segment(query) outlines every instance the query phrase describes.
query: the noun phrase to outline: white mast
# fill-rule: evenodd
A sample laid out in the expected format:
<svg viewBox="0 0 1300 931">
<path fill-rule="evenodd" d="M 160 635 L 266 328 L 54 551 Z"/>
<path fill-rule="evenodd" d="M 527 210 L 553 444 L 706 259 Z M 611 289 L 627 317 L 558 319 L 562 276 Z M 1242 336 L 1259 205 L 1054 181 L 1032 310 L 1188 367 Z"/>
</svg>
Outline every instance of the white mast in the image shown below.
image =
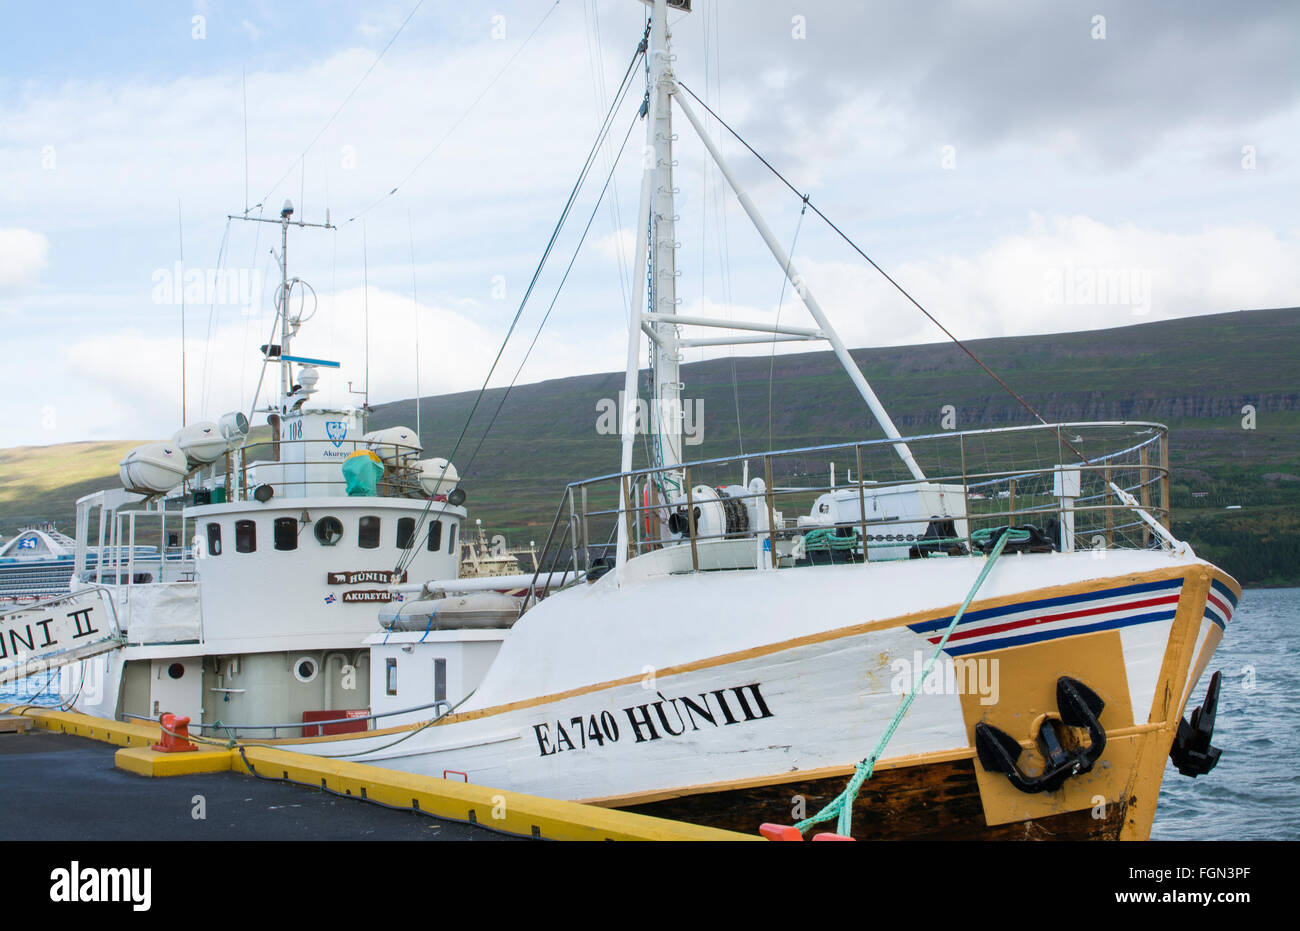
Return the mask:
<svg viewBox="0 0 1300 931">
<path fill-rule="evenodd" d="M 652 311 L 656 316 L 648 323 L 653 334 L 654 403 L 650 404 L 650 417 L 658 466 L 670 469 L 683 461 L 683 411 L 681 401 L 679 327 L 673 319 L 677 311 L 676 279 L 679 273 L 676 267 L 673 140 L 671 97 L 675 87 L 667 19 L 667 0 L 655 0 L 650 35 L 650 92 L 654 98 L 653 118 L 648 118 L 655 169 L 654 211 L 650 222 Z"/>
<path fill-rule="evenodd" d="M 292 391 L 290 339 L 297 329 L 298 321 L 290 321 L 290 290 L 293 283 L 288 277 L 287 248 L 288 229 L 291 225 L 303 228 L 336 229 L 330 223 L 327 209 L 325 223 L 312 223 L 292 220 L 294 205 L 286 198 L 278 219 L 247 216 L 247 212 L 240 215 L 228 215 L 228 219 L 277 224 L 281 227 L 281 251 L 277 259 L 282 272 L 279 292 L 278 309 L 281 339 L 278 358 L 281 374 L 281 396 L 275 409 L 282 413 L 286 412 Z M 267 346 L 265 360 L 270 361 L 271 346 Z M 305 360 L 318 364 L 336 365 L 336 363 L 324 363 L 317 360 Z M 256 394 L 252 406 L 256 409 L 257 399 Z M 260 394 L 261 381 L 259 377 L 258 390 Z"/>
<path fill-rule="evenodd" d="M 287 270 L 287 235 L 290 219 L 294 211 L 292 203 L 286 199 L 281 211 L 280 222 L 282 233 L 282 246 L 280 260 L 282 275 L 280 298 L 281 344 L 280 352 L 281 390 L 280 409 L 285 410 L 292 387 L 291 364 L 284 358 L 290 354 L 289 293 L 290 287 Z"/>
<path fill-rule="evenodd" d="M 640 203 L 636 217 L 637 247 L 632 307 L 628 323 L 627 365 L 622 414 L 622 473 L 631 471 L 634 450 L 641 333 L 648 335 L 653 349 L 655 384 L 650 416 L 658 459 L 650 465 L 670 470 L 682 462 L 683 416 L 680 375 L 681 350 L 685 347 L 752 343 L 761 337 L 745 336 L 682 339 L 681 325 L 771 333 L 764 341 L 826 340 L 889 439 L 897 441 L 892 446 L 916 481 L 926 478 L 901 435 L 819 304 L 696 116 L 677 90 L 667 27 L 668 0 L 643 0 L 653 5 L 649 67 L 647 130 Z M 677 315 L 675 241 L 672 104 L 678 104 L 814 319 L 816 329 Z M 638 502 L 624 501 L 617 531 L 616 578 L 620 578 L 628 555 L 630 514 Z M 648 250 L 653 307 L 648 313 L 642 307 L 642 290 Z M 690 0 L 679 0 L 671 6 L 690 12 Z M 670 483 L 673 472 L 660 473 Z"/>
</svg>

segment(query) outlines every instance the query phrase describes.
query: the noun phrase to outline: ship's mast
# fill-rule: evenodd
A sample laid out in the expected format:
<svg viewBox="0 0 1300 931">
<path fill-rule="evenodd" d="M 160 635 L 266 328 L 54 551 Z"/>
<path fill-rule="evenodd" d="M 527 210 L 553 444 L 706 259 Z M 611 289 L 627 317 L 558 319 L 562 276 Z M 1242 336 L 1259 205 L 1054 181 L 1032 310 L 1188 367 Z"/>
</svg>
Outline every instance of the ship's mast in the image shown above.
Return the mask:
<svg viewBox="0 0 1300 931">
<path fill-rule="evenodd" d="M 653 121 L 649 127 L 655 174 L 654 206 L 649 229 L 651 238 L 650 267 L 651 308 L 656 317 L 651 320 L 654 387 L 653 403 L 649 406 L 655 466 L 670 470 L 682 462 L 684 431 L 680 373 L 680 330 L 674 319 L 678 311 L 675 226 L 673 136 L 671 97 L 675 84 L 670 51 L 671 37 L 668 31 L 666 0 L 655 0 L 652 16 L 648 91 L 654 98 Z"/>
<path fill-rule="evenodd" d="M 622 472 L 631 472 L 637 422 L 637 393 L 642 333 L 650 339 L 654 379 L 654 396 L 650 402 L 650 426 L 653 434 L 651 467 L 661 469 L 662 492 L 671 501 L 680 489 L 684 418 L 681 397 L 680 364 L 684 348 L 813 340 L 827 342 L 913 478 L 925 482 L 925 474 L 819 303 L 677 86 L 670 50 L 667 16 L 669 6 L 689 13 L 691 0 L 642 0 L 652 6 L 647 103 L 647 135 L 637 222 L 637 243 L 633 297 L 628 325 L 627 361 L 622 414 Z M 679 107 L 817 325 L 813 328 L 677 314 L 673 141 L 672 106 Z M 635 502 L 625 499 L 617 530 L 616 577 L 621 580 L 622 568 L 629 555 L 630 526 Z M 702 326 L 753 334 L 694 338 L 681 336 L 681 326 Z M 642 299 L 648 258 L 649 266 L 650 311 L 643 310 Z"/>
<path fill-rule="evenodd" d="M 278 224 L 281 229 L 281 249 L 277 261 L 281 270 L 281 281 L 278 294 L 277 307 L 280 324 L 280 342 L 277 353 L 273 353 L 273 347 L 267 346 L 264 350 L 264 357 L 268 362 L 274 356 L 280 365 L 280 397 L 275 409 L 282 413 L 286 412 L 293 394 L 292 365 L 293 361 L 302 361 L 306 364 L 324 365 L 335 368 L 338 364 L 320 360 L 297 360 L 290 352 L 290 342 L 297 329 L 290 317 L 290 292 L 295 279 L 291 280 L 288 273 L 287 243 L 290 225 L 303 228 L 336 229 L 330 223 L 327 209 L 325 223 L 311 223 L 293 219 L 294 207 L 291 201 L 286 199 L 278 218 L 251 217 L 246 214 L 228 215 L 228 219 Z"/>
</svg>

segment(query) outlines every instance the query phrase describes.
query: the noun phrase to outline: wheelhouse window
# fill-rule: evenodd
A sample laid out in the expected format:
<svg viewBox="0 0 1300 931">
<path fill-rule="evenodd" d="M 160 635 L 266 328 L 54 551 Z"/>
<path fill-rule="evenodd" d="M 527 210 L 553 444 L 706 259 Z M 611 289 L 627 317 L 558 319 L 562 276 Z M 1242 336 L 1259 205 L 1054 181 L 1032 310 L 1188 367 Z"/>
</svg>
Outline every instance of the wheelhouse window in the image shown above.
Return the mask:
<svg viewBox="0 0 1300 931">
<path fill-rule="evenodd" d="M 397 658 L 386 658 L 386 676 L 385 680 L 386 688 L 386 694 L 394 697 L 397 693 Z"/>
<path fill-rule="evenodd" d="M 252 520 L 239 520 L 235 522 L 236 551 L 240 553 L 252 553 L 256 551 L 256 522 Z"/>
<path fill-rule="evenodd" d="M 439 520 L 433 520 L 430 526 L 427 539 L 427 550 L 430 552 L 436 552 L 440 549 L 442 534 L 442 522 Z"/>
<path fill-rule="evenodd" d="M 314 534 L 318 542 L 324 546 L 334 546 L 343 538 L 343 523 L 335 516 L 326 516 L 316 521 L 314 528 Z"/>
<path fill-rule="evenodd" d="M 358 532 L 358 547 L 370 549 L 378 548 L 380 544 L 380 535 L 381 519 L 376 516 L 364 516 L 359 519 Z"/>
<path fill-rule="evenodd" d="M 221 525 L 218 523 L 208 523 L 206 528 L 207 536 L 207 546 L 208 554 L 212 556 L 217 556 L 221 554 L 222 550 Z"/>
<path fill-rule="evenodd" d="M 410 546 L 415 532 L 415 518 L 407 517 L 398 519 L 397 528 L 396 544 L 399 549 L 405 549 Z"/>
<path fill-rule="evenodd" d="M 296 550 L 298 542 L 298 521 L 292 517 L 281 517 L 274 520 L 274 549 L 283 551 Z"/>
<path fill-rule="evenodd" d="M 454 521 L 449 525 L 447 551 L 454 554 L 456 553 L 457 529 L 457 525 Z"/>
</svg>

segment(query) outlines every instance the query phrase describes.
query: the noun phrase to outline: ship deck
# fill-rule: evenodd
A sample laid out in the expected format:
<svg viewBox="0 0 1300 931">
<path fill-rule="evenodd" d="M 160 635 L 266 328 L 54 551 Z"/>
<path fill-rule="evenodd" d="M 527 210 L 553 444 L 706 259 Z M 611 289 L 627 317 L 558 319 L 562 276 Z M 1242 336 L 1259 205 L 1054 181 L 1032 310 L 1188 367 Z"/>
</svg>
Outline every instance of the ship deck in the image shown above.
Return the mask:
<svg viewBox="0 0 1300 931">
<path fill-rule="evenodd" d="M 483 841 L 519 839 L 487 829 L 404 810 L 393 810 L 359 799 L 341 797 L 316 789 L 228 772 L 150 779 L 114 767 L 115 746 L 88 739 L 34 729 L 25 734 L 0 734 L 0 785 L 4 785 L 4 804 L 0 806 L 0 840 L 86 841 L 295 840 L 362 840 Z M 204 819 L 194 817 L 201 795 Z"/>
</svg>

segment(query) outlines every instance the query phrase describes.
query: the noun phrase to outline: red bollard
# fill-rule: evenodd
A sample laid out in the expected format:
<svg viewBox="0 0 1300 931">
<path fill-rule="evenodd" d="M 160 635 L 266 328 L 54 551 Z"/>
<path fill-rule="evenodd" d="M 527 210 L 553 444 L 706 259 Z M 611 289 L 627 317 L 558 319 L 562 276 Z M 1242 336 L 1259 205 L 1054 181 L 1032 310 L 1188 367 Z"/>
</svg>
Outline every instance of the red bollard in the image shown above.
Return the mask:
<svg viewBox="0 0 1300 931">
<path fill-rule="evenodd" d="M 160 724 L 162 731 L 160 742 L 152 745 L 151 749 L 158 752 L 180 752 L 195 751 L 199 748 L 189 740 L 188 727 L 191 718 L 185 717 L 178 717 L 171 713 L 163 713 L 160 717 Z"/>
<path fill-rule="evenodd" d="M 856 839 L 850 836 L 846 836 L 831 832 L 824 832 L 814 835 L 812 839 L 814 842 L 819 841 L 855 841 Z"/>
<path fill-rule="evenodd" d="M 760 825 L 759 832 L 763 837 L 770 841 L 804 841 L 802 833 L 795 826 L 770 823 L 764 823 Z"/>
</svg>

